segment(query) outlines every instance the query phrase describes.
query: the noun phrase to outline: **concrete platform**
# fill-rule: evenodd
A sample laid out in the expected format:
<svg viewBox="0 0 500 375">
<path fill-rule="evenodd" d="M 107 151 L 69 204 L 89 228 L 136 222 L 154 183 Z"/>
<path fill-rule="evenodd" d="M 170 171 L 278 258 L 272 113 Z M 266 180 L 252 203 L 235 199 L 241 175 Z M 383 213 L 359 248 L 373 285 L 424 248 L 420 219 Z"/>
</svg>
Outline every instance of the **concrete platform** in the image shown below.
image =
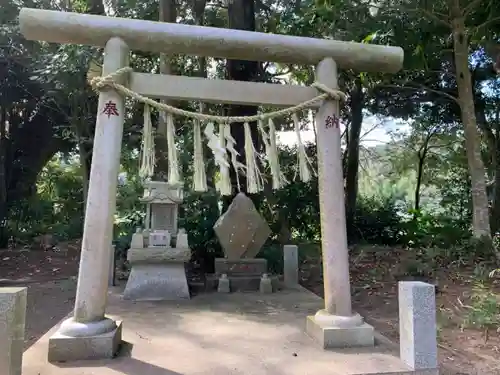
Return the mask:
<svg viewBox="0 0 500 375">
<path fill-rule="evenodd" d="M 48 340 L 56 326 L 25 352 L 23 363 L 23 375 L 239 375 L 317 375 L 387 374 L 399 375 L 414 374 L 429 375 L 437 372 L 413 372 L 400 361 L 393 348 L 383 344 L 368 349 L 326 351 L 305 334 L 306 316 L 314 314 L 322 305 L 322 300 L 313 294 L 301 288 L 264 295 L 257 293 L 235 293 L 231 294 L 209 293 L 196 296 L 191 300 L 182 301 L 140 302 L 124 301 L 118 289 L 110 292 L 108 313 L 115 318 L 124 321 L 123 332 L 124 345 L 118 358 L 110 360 L 94 360 L 57 364 L 49 364 L 47 360 Z"/>
</svg>

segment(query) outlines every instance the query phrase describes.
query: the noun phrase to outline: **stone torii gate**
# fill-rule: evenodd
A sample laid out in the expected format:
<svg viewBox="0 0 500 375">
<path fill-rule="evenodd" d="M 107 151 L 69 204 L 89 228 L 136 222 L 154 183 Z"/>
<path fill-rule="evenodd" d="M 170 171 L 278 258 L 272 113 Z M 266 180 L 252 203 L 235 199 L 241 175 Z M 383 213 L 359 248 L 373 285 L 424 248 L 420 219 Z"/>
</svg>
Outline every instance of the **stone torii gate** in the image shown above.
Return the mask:
<svg viewBox="0 0 500 375">
<path fill-rule="evenodd" d="M 90 45 L 105 48 L 103 77 L 129 65 L 129 49 L 171 54 L 185 54 L 233 59 L 316 65 L 316 80 L 332 89 L 337 89 L 337 68 L 352 69 L 362 71 L 395 73 L 402 67 L 403 49 L 394 47 L 206 27 L 89 15 L 55 11 L 23 8 L 19 16 L 21 33 L 28 39 L 48 42 Z M 83 359 L 113 356 L 121 339 L 121 324 L 105 316 L 107 300 L 109 264 L 118 175 L 125 109 L 124 98 L 112 89 L 100 92 L 89 187 L 75 305 L 73 317 L 63 322 L 49 343 L 49 360 Z M 331 116 L 339 117 L 339 102 L 331 98 L 321 102 L 316 112 L 319 192 L 324 280 L 325 308 L 307 320 L 307 331 L 325 347 L 373 345 L 373 328 L 365 323 L 359 315 L 352 313 L 351 302 L 341 151 L 340 130 L 338 126 L 331 126 Z M 256 105 L 292 106 L 318 96 L 318 90 L 311 87 L 215 80 L 167 75 L 131 73 L 128 80 L 119 82 L 138 93 L 153 98 Z"/>
</svg>

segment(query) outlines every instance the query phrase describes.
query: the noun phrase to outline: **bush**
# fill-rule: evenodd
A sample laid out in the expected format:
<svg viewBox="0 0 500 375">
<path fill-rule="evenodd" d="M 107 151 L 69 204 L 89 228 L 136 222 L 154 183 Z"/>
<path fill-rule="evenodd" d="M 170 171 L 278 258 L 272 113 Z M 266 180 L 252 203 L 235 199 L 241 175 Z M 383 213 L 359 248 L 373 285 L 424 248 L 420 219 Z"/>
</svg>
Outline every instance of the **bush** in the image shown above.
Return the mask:
<svg viewBox="0 0 500 375">
<path fill-rule="evenodd" d="M 354 222 L 349 230 L 350 236 L 349 241 L 352 243 L 366 243 L 384 245 L 395 245 L 401 243 L 402 226 L 395 199 L 389 198 L 359 197 L 357 201 Z"/>
<path fill-rule="evenodd" d="M 465 223 L 461 223 L 455 219 L 452 219 L 443 215 L 432 215 L 424 213 L 421 211 L 410 210 L 411 219 L 407 221 L 403 224 L 404 235 L 403 240 L 406 245 L 410 247 L 431 247 L 448 248 L 458 246 L 464 243 L 470 236 L 470 234 Z"/>
</svg>

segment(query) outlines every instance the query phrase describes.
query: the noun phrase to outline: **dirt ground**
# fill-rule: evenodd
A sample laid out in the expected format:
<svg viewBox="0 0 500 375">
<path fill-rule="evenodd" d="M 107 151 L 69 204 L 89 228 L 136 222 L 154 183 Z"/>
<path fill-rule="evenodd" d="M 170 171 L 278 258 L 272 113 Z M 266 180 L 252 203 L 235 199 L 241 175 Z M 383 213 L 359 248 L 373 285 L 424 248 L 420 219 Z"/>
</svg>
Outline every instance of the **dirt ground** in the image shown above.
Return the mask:
<svg viewBox="0 0 500 375">
<path fill-rule="evenodd" d="M 25 343 L 27 348 L 54 325 L 71 312 L 74 302 L 80 243 L 65 243 L 51 250 L 0 250 L 0 286 L 28 285 L 28 302 Z M 500 375 L 500 334 L 496 332 L 490 333 L 488 340 L 484 340 L 484 332 L 469 328 L 461 329 L 465 308 L 461 305 L 467 303 L 472 287 L 472 275 L 462 272 L 458 275 L 451 267 L 436 274 L 435 279 L 439 279 L 436 305 L 438 309 L 437 317 L 439 329 L 439 352 L 443 375 Z M 355 309 L 360 313 L 380 332 L 394 341 L 398 341 L 398 320 L 397 287 L 399 262 L 392 249 L 378 252 L 354 260 L 352 267 L 353 304 Z M 301 274 L 302 284 L 319 295 L 323 293 L 319 260 L 308 260 L 302 267 Z M 495 282 L 491 287 L 498 290 L 500 296 L 500 287 Z"/>
<path fill-rule="evenodd" d="M 26 322 L 25 349 L 29 347 L 58 322 L 70 313 L 73 307 L 76 289 L 76 278 L 78 271 L 79 249 L 79 243 L 71 243 L 67 244 L 61 244 L 51 250 L 0 250 L 0 287 L 7 286 L 28 286 L 28 297 Z"/>
<path fill-rule="evenodd" d="M 434 283 L 437 287 L 436 300 L 438 332 L 438 345 L 441 374 L 446 375 L 500 375 L 500 330 L 491 332 L 486 342 L 483 331 L 469 328 L 462 328 L 467 304 L 469 302 L 473 284 L 473 271 L 461 269 L 458 273 L 451 264 L 448 268 L 440 270 L 432 277 L 422 278 L 418 280 Z M 351 273 L 353 293 L 353 308 L 359 313 L 382 334 L 397 343 L 399 339 L 397 289 L 398 280 L 415 278 L 401 277 L 401 271 L 404 255 L 393 249 L 377 249 L 365 252 L 365 256 L 355 259 L 351 267 Z M 323 296 L 323 288 L 318 261 L 312 260 L 302 267 L 302 281 L 304 286 L 319 295 Z M 500 296 L 500 280 L 494 280 L 489 286 Z"/>
</svg>

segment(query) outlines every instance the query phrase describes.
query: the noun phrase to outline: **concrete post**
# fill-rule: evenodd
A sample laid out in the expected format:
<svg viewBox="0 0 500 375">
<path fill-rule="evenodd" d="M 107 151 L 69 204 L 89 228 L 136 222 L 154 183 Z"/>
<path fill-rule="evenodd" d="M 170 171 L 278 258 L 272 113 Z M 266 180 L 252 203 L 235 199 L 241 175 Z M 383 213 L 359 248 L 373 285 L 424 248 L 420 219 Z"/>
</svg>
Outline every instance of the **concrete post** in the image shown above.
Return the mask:
<svg viewBox="0 0 500 375">
<path fill-rule="evenodd" d="M 360 315 L 352 313 L 349 271 L 349 257 L 347 243 L 346 224 L 344 200 L 344 185 L 341 155 L 340 115 L 338 100 L 326 99 L 318 110 L 316 116 L 319 196 L 323 268 L 325 309 L 317 312 L 315 316 L 308 318 L 306 328 L 309 334 L 321 342 L 324 348 L 337 347 L 368 346 L 374 345 L 374 339 L 373 328 L 365 323 Z M 318 64 L 316 71 L 316 80 L 333 89 L 338 88 L 337 75 L 337 63 L 331 58 L 326 58 Z"/>
<path fill-rule="evenodd" d="M 116 254 L 115 253 L 116 247 L 113 243 L 111 246 L 109 264 L 110 270 L 109 268 L 108 282 L 108 286 L 111 287 L 115 286 L 115 279 L 116 257 L 115 259 Z"/>
<path fill-rule="evenodd" d="M 145 227 L 144 229 L 148 231 L 151 229 L 151 205 L 152 204 L 148 203 L 146 205 L 146 212 L 145 223 Z"/>
<path fill-rule="evenodd" d="M 406 282 L 399 282 L 398 289 L 399 319 L 400 345 L 400 359 L 414 370 L 435 369 L 438 367 L 438 356 L 437 352 L 435 290 L 435 286 L 427 283 L 416 281 L 410 281 Z"/>
<path fill-rule="evenodd" d="M 5 375 L 21 375 L 22 371 L 22 360 L 24 348 L 25 321 L 27 298 L 27 288 L 23 287 L 9 287 L 5 288 L 0 288 L 0 374 Z"/>
<path fill-rule="evenodd" d="M 284 263 L 284 270 L 283 272 L 284 282 L 287 287 L 291 287 L 295 286 L 299 284 L 299 270 L 298 247 L 295 245 L 284 245 L 283 249 Z"/>
<path fill-rule="evenodd" d="M 109 265 L 112 237 L 113 221 L 116 205 L 116 196 L 125 110 L 125 102 L 123 97 L 113 90 L 107 90 L 100 93 L 94 141 L 93 153 L 84 226 L 78 282 L 74 312 L 74 317 L 63 322 L 58 332 L 53 336 L 49 345 L 49 360 L 55 361 L 107 357 L 112 357 L 121 339 L 121 330 L 115 321 L 105 317 L 105 310 L 107 301 Z M 128 65 L 129 50 L 126 44 L 119 38 L 112 38 L 106 43 L 103 70 L 104 76 Z M 95 343 L 82 344 L 82 339 L 98 337 Z M 67 337 L 75 338 L 74 342 L 63 339 Z"/>
</svg>

